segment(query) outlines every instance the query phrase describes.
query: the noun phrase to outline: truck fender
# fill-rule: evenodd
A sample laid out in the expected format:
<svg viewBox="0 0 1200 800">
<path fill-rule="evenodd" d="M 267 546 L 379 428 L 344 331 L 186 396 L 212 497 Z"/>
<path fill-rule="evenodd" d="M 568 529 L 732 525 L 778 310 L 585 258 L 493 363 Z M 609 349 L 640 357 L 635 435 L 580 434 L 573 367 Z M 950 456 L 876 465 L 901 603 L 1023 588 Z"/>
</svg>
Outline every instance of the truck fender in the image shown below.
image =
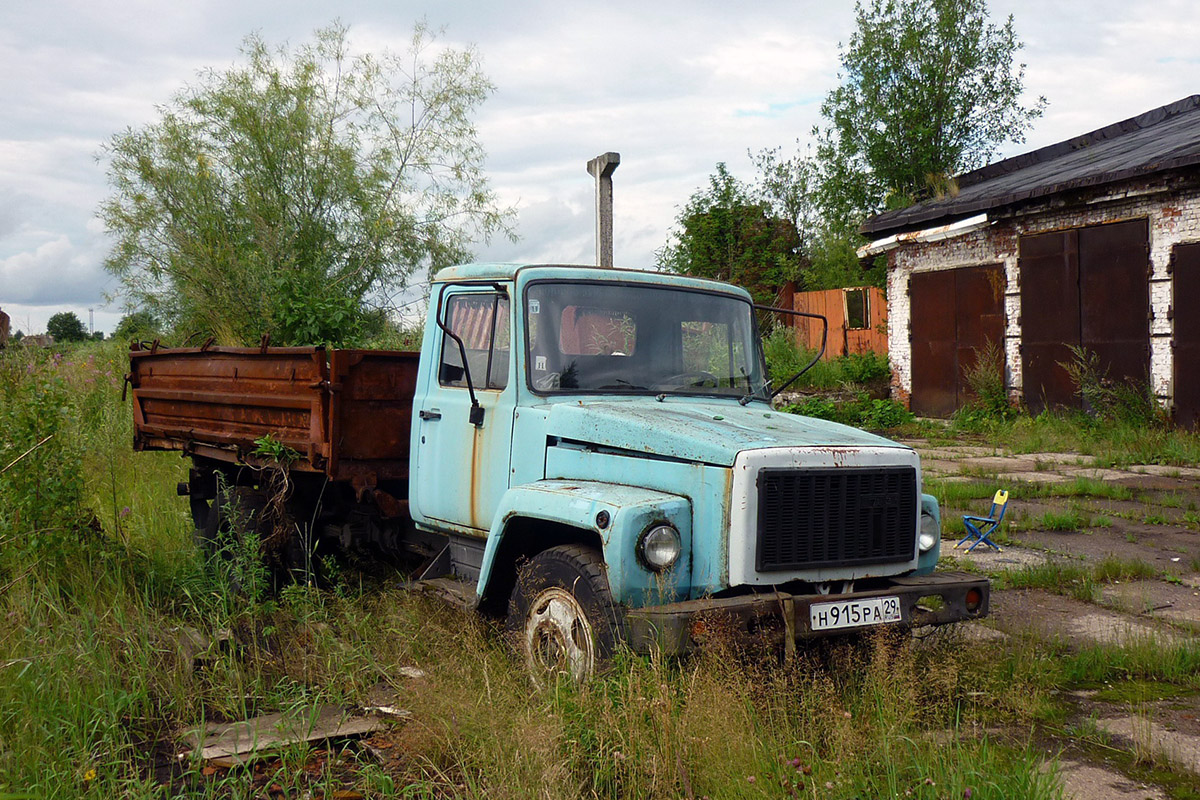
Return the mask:
<svg viewBox="0 0 1200 800">
<path fill-rule="evenodd" d="M 509 489 L 502 498 L 487 539 L 477 589 L 476 605 L 497 610 L 505 605 L 514 583 L 518 562 L 554 545 L 575 542 L 597 547 L 603 555 L 613 602 L 635 607 L 686 598 L 691 587 L 691 504 L 688 498 L 642 488 L 597 481 L 541 480 Z M 641 563 L 637 554 L 637 542 L 646 531 L 660 523 L 670 524 L 680 533 L 681 553 L 677 563 L 662 573 L 655 573 Z"/>
</svg>

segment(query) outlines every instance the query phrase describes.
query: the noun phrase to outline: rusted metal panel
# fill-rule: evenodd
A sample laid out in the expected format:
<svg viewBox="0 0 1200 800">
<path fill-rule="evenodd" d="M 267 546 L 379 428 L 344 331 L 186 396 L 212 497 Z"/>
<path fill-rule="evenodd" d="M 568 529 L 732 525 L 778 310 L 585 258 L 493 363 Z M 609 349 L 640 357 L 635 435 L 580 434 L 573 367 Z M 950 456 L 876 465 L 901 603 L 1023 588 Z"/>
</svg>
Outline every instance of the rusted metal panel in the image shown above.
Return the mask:
<svg viewBox="0 0 1200 800">
<path fill-rule="evenodd" d="M 956 371 L 956 402 L 961 407 L 971 398 L 972 393 L 965 372 L 975 366 L 980 353 L 991 344 L 1003 349 L 1005 320 L 1004 309 L 1005 275 L 1001 264 L 955 269 Z"/>
<path fill-rule="evenodd" d="M 1178 425 L 1196 430 L 1200 428 L 1200 244 L 1176 245 L 1173 254 L 1172 295 L 1173 351 L 1173 380 L 1175 420 Z"/>
<path fill-rule="evenodd" d="M 964 372 L 976 363 L 978 352 L 992 342 L 1002 347 L 1004 334 L 1004 293 L 1005 279 L 1002 264 L 992 264 L 915 274 L 911 280 L 912 358 L 912 386 L 911 403 L 913 412 L 925 416 L 947 417 L 969 399 L 970 391 Z"/>
<path fill-rule="evenodd" d="M 333 480 L 345 480 L 369 474 L 378 481 L 407 479 L 409 460 L 412 400 L 418 372 L 419 353 L 394 351 L 335 350 L 330 357 L 331 392 L 329 426 L 331 439 L 329 473 Z"/>
<path fill-rule="evenodd" d="M 1025 401 L 1034 414 L 1048 407 L 1080 407 L 1077 390 L 1062 364 L 1073 361 L 1072 346 L 1097 354 L 1100 368 L 1111 379 L 1145 384 L 1149 376 L 1149 354 L 1148 223 L 1143 219 L 1020 238 L 1022 343 Z"/>
<path fill-rule="evenodd" d="M 1080 343 L 1079 259 L 1077 230 L 1020 237 L 1019 246 L 1023 382 L 1025 403 L 1034 414 L 1048 407 L 1080 405 L 1073 384 L 1061 364 L 1071 360 L 1070 346 Z"/>
<path fill-rule="evenodd" d="M 251 460 L 256 439 L 268 435 L 302 454 L 292 469 L 327 473 L 332 480 L 350 482 L 360 497 L 369 489 L 387 516 L 406 513 L 411 406 L 418 371 L 418 353 L 391 351 L 334 350 L 327 362 L 324 348 L 218 348 L 133 350 L 130 381 L 134 396 L 135 446 L 139 449 L 174 449 L 231 462 Z"/>
<path fill-rule="evenodd" d="M 1079 229 L 1080 297 L 1080 343 L 1083 348 L 1098 355 L 1101 366 L 1111 379 L 1145 387 L 1149 379 L 1149 285 L 1148 222 L 1143 219 Z"/>
<path fill-rule="evenodd" d="M 912 390 L 910 403 L 914 413 L 924 416 L 946 417 L 952 414 L 957 407 L 957 346 L 955 304 L 955 277 L 953 269 L 940 271 L 915 273 L 910 277 L 911 313 Z"/>
<path fill-rule="evenodd" d="M 136 349 L 130 354 L 135 424 L 135 448 L 160 450 L 167 441 L 170 449 L 190 450 L 197 444 L 217 445 L 235 458 L 254 449 L 253 440 L 268 435 L 302 454 L 305 460 L 296 465 L 300 469 L 321 469 L 328 450 L 324 419 L 326 395 L 322 390 L 327 377 L 325 354 L 323 348 L 218 348 Z"/>
<path fill-rule="evenodd" d="M 883 290 L 877 287 L 854 287 L 845 289 L 820 290 L 793 294 L 790 307 L 797 311 L 822 315 L 828 319 L 829 330 L 824 360 L 851 354 L 871 352 L 887 355 L 887 302 Z M 796 342 L 811 351 L 820 349 L 822 326 L 805 324 L 804 320 L 788 317 L 787 323 L 796 326 Z M 848 295 L 865 292 L 866 315 L 858 324 L 851 320 L 847 305 Z"/>
</svg>

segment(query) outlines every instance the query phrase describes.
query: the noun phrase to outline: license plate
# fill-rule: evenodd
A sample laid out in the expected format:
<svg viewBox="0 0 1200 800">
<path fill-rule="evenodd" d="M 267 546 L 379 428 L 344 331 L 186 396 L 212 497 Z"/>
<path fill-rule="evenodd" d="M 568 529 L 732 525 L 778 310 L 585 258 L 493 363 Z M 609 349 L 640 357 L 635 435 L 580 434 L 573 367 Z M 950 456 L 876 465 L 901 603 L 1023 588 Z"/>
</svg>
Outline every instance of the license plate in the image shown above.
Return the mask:
<svg viewBox="0 0 1200 800">
<path fill-rule="evenodd" d="M 898 622 L 902 620 L 899 598 L 894 596 L 811 604 L 810 609 L 810 630 L 824 630 L 859 627 Z"/>
</svg>

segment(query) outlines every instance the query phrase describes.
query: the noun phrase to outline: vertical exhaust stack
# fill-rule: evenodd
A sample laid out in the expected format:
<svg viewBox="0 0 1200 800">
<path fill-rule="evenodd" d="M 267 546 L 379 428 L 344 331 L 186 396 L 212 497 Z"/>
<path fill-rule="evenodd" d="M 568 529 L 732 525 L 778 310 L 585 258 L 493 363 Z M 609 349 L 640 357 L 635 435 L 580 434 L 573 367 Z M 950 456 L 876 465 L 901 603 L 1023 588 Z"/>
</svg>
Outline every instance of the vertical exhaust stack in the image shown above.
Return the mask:
<svg viewBox="0 0 1200 800">
<path fill-rule="evenodd" d="M 596 262 L 599 267 L 613 267 L 613 193 L 612 174 L 620 163 L 620 154 L 615 152 L 607 152 L 590 160 L 587 164 L 588 172 L 596 179 Z"/>
</svg>

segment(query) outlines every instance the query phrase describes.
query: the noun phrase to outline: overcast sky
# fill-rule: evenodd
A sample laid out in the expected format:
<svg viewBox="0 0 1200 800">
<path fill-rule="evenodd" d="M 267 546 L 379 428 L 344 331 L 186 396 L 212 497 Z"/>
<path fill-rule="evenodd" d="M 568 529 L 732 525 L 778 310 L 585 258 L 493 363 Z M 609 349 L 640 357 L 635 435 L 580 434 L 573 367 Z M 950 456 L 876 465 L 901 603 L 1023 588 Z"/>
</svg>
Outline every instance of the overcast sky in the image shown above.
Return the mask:
<svg viewBox="0 0 1200 800">
<path fill-rule="evenodd" d="M 623 266 L 650 267 L 680 208 L 722 160 L 744 180 L 753 177 L 747 150 L 808 143 L 823 97 L 837 83 L 838 47 L 853 31 L 853 3 L 810 0 L 583 2 L 277 2 L 254 0 L 5 0 L 0 6 L 0 96 L 7 99 L 0 120 L 0 306 L 12 316 L 14 328 L 39 333 L 54 312 L 72 310 L 87 324 L 94 308 L 96 329 L 110 332 L 123 312 L 119 302 L 105 305 L 104 295 L 120 288 L 101 266 L 110 243 L 94 212 L 108 192 L 100 147 L 113 133 L 155 120 L 155 104 L 165 102 L 202 68 L 232 65 L 245 34 L 258 30 L 269 43 L 301 43 L 336 17 L 349 26 L 351 41 L 362 48 L 404 50 L 415 21 L 423 17 L 452 44 L 474 44 L 497 90 L 477 116 L 491 181 L 502 201 L 517 208 L 519 241 L 479 246 L 479 259 L 592 263 L 594 258 L 593 185 L 584 163 L 605 150 L 622 154 L 615 182 L 615 261 Z M 1050 105 L 1024 145 L 1008 146 L 1003 156 L 1052 143 L 1200 92 L 1200 2 L 992 0 L 989 9 L 997 22 L 1011 12 L 1024 47 L 1028 100 L 1044 94 Z"/>
</svg>

